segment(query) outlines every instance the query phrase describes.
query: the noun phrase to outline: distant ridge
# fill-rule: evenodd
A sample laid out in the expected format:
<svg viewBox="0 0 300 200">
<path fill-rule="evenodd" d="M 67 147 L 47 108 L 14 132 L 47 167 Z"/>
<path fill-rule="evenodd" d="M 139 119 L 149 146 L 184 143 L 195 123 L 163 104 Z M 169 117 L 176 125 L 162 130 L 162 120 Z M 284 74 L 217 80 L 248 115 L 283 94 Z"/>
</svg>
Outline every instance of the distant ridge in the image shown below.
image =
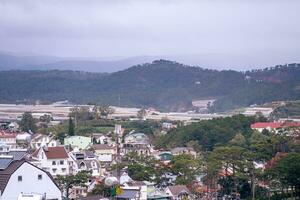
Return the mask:
<svg viewBox="0 0 300 200">
<path fill-rule="evenodd" d="M 49 71 L 4 71 L 0 72 L 0 103 L 27 102 L 32 102 L 39 99 L 43 102 L 50 102 L 67 99 L 76 103 L 101 103 L 113 105 L 131 106 L 140 107 L 153 107 L 164 110 L 173 111 L 184 111 L 194 109 L 192 105 L 192 100 L 207 99 L 217 99 L 214 104 L 210 109 L 212 112 L 223 111 L 230 109 L 278 100 L 295 100 L 300 99 L 300 64 L 292 64 L 263 69 L 244 72 L 240 72 L 232 70 L 224 70 L 220 71 L 185 65 L 176 62 L 165 60 L 157 60 L 149 63 L 137 65 L 121 71 L 108 74 L 53 70 Z"/>
</svg>

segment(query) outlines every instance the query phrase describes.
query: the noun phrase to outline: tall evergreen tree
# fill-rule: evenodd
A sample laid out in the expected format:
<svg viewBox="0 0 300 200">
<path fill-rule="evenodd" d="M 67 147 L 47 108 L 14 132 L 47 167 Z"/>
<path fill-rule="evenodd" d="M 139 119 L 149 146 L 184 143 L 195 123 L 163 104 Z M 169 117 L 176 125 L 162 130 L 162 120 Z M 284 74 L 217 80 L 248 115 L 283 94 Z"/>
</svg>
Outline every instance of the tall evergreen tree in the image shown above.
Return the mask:
<svg viewBox="0 0 300 200">
<path fill-rule="evenodd" d="M 71 117 L 69 117 L 68 133 L 69 136 L 74 136 L 75 134 L 75 126 L 73 121 Z"/>
</svg>

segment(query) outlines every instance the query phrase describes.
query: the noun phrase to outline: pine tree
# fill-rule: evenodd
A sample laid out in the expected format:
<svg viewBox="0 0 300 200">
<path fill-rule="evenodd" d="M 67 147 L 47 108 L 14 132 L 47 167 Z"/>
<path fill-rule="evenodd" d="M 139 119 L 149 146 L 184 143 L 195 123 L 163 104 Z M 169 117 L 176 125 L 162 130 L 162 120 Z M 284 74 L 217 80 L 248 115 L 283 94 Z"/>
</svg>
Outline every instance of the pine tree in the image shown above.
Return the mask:
<svg viewBox="0 0 300 200">
<path fill-rule="evenodd" d="M 69 120 L 68 133 L 69 136 L 74 136 L 75 134 L 75 126 L 73 121 L 71 117 L 69 117 Z"/>
</svg>

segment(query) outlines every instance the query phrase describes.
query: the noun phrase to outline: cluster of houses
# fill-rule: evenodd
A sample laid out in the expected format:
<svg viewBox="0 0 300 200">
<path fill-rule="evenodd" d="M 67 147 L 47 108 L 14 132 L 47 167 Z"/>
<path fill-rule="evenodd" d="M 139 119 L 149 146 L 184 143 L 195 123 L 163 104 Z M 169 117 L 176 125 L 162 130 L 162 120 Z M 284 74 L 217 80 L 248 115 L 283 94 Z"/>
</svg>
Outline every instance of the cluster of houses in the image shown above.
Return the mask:
<svg viewBox="0 0 300 200">
<path fill-rule="evenodd" d="M 134 181 L 128 174 L 126 170 L 122 170 L 116 174 L 116 171 L 111 171 L 111 165 L 118 163 L 118 158 L 124 156 L 130 152 L 134 152 L 140 155 L 149 155 L 166 162 L 170 161 L 174 155 L 186 153 L 196 156 L 196 152 L 191 148 L 183 147 L 175 148 L 170 151 L 162 151 L 154 150 L 147 135 L 143 133 L 132 132 L 124 136 L 122 140 L 114 139 L 105 134 L 99 133 L 92 134 L 91 137 L 79 136 L 72 136 L 65 138 L 63 144 L 50 135 L 26 133 L 22 133 L 10 130 L 0 130 L 0 200 L 16 199 L 21 200 L 61 200 L 66 193 L 57 185 L 56 178 L 59 176 L 65 176 L 74 175 L 81 171 L 90 171 L 90 178 L 84 186 L 75 186 L 69 189 L 69 199 L 102 199 L 98 196 L 86 196 L 97 184 L 102 183 L 109 177 L 118 177 L 123 191 L 115 197 L 118 199 L 138 199 L 142 200 L 151 199 L 189 199 L 191 194 L 188 188 L 183 185 L 170 186 L 162 190 L 155 188 L 153 184 L 146 181 Z M 122 135 L 124 131 L 118 124 L 115 129 L 116 135 Z"/>
<path fill-rule="evenodd" d="M 111 166 L 119 162 L 119 158 L 133 152 L 139 155 L 151 156 L 165 163 L 170 162 L 173 156 L 184 154 L 189 154 L 196 157 L 197 153 L 193 148 L 187 147 L 176 147 L 168 151 L 162 150 L 155 150 L 146 134 L 133 131 L 123 136 L 124 131 L 119 124 L 115 126 L 114 136 L 102 133 L 94 133 L 89 137 L 76 135 L 64 138 L 63 144 L 50 134 L 36 134 L 23 132 L 19 132 L 17 124 L 10 124 L 8 129 L 0 129 L 0 200 L 8 200 L 12 199 L 23 200 L 61 200 L 65 195 L 65 191 L 57 184 L 56 177 L 74 175 L 81 171 L 89 171 L 91 176 L 85 185 L 71 187 L 69 191 L 69 198 L 72 199 L 98 200 L 103 198 L 99 196 L 90 196 L 88 195 L 98 184 L 103 183 L 108 179 L 118 177 L 118 181 L 121 186 L 121 192 L 116 197 L 116 199 L 141 200 L 157 200 L 171 199 L 175 200 L 188 199 L 193 199 L 192 195 L 188 188 L 184 185 L 177 185 L 169 186 L 163 189 L 156 188 L 153 183 L 145 181 L 136 181 L 131 178 L 125 168 L 118 171 L 111 169 Z M 275 133 L 280 133 L 295 127 L 300 128 L 300 122 L 261 122 L 252 124 L 251 128 L 261 132 L 265 130 L 271 131 Z M 163 129 L 167 130 L 173 128 L 171 123 L 163 123 Z M 262 166 L 257 162 L 257 168 L 272 165 L 271 161 Z"/>
</svg>

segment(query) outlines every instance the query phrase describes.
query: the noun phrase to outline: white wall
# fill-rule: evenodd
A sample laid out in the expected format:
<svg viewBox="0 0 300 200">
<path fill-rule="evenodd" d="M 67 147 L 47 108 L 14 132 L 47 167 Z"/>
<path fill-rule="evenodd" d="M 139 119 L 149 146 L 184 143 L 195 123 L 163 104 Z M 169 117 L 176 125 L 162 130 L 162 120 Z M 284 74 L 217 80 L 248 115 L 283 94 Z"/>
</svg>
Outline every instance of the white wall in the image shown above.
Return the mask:
<svg viewBox="0 0 300 200">
<path fill-rule="evenodd" d="M 52 176 L 61 175 L 68 175 L 69 173 L 69 166 L 68 159 L 47 159 L 43 150 L 40 150 L 37 157 L 40 161 L 40 167 L 45 170 L 49 172 Z M 60 161 L 63 161 L 63 163 L 61 166 Z M 52 164 L 53 160 L 55 163 L 55 165 Z M 52 169 L 56 169 L 55 171 Z"/>
<path fill-rule="evenodd" d="M 23 165 L 18 168 L 12 175 L 9 180 L 7 185 L 1 197 L 0 196 L 0 200 L 17 200 L 20 193 L 28 194 L 33 193 L 37 193 L 42 194 L 46 193 L 46 199 L 54 199 L 61 200 L 61 192 L 48 175 L 43 171 L 27 163 L 24 163 Z M 38 175 L 41 174 L 43 179 L 39 180 L 38 179 Z M 18 181 L 18 176 L 22 176 L 22 181 Z"/>
</svg>

